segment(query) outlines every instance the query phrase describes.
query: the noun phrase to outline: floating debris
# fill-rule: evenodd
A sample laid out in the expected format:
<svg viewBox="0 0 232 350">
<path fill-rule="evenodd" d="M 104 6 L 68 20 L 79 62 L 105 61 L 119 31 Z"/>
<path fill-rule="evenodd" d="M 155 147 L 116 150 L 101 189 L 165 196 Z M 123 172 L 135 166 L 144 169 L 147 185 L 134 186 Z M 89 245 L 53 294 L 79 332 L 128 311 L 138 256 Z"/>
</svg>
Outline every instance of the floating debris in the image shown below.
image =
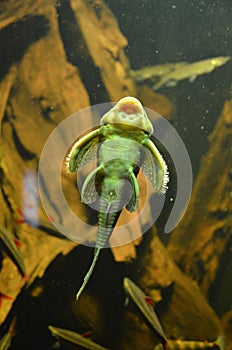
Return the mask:
<svg viewBox="0 0 232 350">
<path fill-rule="evenodd" d="M 173 71 L 164 75 L 163 76 L 159 82 L 153 85 L 153 90 L 157 90 L 164 86 L 171 87 L 172 87 L 176 86 L 178 82 L 182 80 L 189 79 L 190 82 L 193 82 L 197 77 L 197 76 L 212 72 L 215 69 L 223 65 L 228 62 L 231 58 L 230 56 L 221 56 L 219 57 L 211 58 L 204 60 L 184 65 Z"/>
<path fill-rule="evenodd" d="M 107 349 L 89 339 L 88 339 L 82 335 L 73 331 L 68 330 L 59 328 L 49 325 L 48 327 L 53 336 L 64 340 L 71 343 L 82 346 L 84 348 L 91 350 L 107 350 Z"/>
</svg>

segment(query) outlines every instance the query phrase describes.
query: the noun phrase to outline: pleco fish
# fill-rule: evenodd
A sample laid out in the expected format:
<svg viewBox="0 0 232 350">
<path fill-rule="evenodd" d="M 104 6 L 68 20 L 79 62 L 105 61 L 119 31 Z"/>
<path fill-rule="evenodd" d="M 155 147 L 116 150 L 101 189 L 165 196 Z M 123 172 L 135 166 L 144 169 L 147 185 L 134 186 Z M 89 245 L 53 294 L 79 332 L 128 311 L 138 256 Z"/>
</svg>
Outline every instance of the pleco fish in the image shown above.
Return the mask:
<svg viewBox="0 0 232 350">
<path fill-rule="evenodd" d="M 77 300 L 85 287 L 92 273 L 100 252 L 105 246 L 115 226 L 123 207 L 132 212 L 136 210 L 140 194 L 139 186 L 136 178 L 140 168 L 142 168 L 145 175 L 148 177 L 157 193 L 166 193 L 168 178 L 168 173 L 166 164 L 158 150 L 154 144 L 150 139 L 150 135 L 153 131 L 153 127 L 144 109 L 141 104 L 136 98 L 130 97 L 124 97 L 116 105 L 101 118 L 101 125 L 96 129 L 81 138 L 74 144 L 66 159 L 66 164 L 68 172 L 73 172 L 78 171 L 82 163 L 88 162 L 90 157 L 96 156 L 98 161 L 98 166 L 85 179 L 81 192 L 82 201 L 87 204 L 95 202 L 99 197 L 98 220 L 98 230 L 93 261 L 87 273 L 83 283 L 76 296 Z M 130 198 L 127 197 L 130 192 Z"/>
<path fill-rule="evenodd" d="M 164 75 L 163 76 L 160 81 L 153 86 L 153 90 L 157 90 L 163 86 L 167 85 L 165 86 L 171 87 L 176 86 L 178 82 L 185 79 L 189 79 L 190 82 L 193 82 L 196 78 L 197 76 L 212 72 L 216 68 L 221 66 L 228 62 L 231 58 L 230 56 L 221 56 L 200 61 L 184 65 Z"/>
</svg>

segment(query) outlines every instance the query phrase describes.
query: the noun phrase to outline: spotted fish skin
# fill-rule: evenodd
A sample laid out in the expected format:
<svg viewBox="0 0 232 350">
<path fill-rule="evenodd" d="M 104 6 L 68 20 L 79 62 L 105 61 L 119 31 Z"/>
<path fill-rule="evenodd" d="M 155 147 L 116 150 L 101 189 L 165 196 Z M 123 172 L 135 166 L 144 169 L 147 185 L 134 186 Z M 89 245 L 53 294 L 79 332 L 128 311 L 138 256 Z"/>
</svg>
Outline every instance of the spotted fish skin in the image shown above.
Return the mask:
<svg viewBox="0 0 232 350">
<path fill-rule="evenodd" d="M 168 176 L 167 166 L 161 155 L 156 147 L 150 139 L 150 135 L 153 131 L 153 126 L 141 104 L 136 98 L 130 97 L 125 97 L 118 102 L 114 107 L 101 118 L 101 125 L 97 128 L 81 138 L 74 144 L 66 159 L 66 167 L 69 172 L 73 172 L 78 171 L 82 164 L 86 164 L 88 159 L 92 157 L 93 150 L 96 149 L 95 154 L 98 161 L 98 166 L 85 179 L 81 192 L 82 201 L 87 204 L 99 200 L 98 215 L 98 231 L 94 254 L 94 258 L 92 263 L 82 285 L 75 297 L 78 299 L 86 285 L 92 273 L 100 252 L 105 246 L 113 231 L 119 216 L 124 207 L 130 212 L 135 211 L 137 207 L 139 198 L 139 186 L 136 178 L 141 166 L 146 175 L 152 183 L 155 191 L 159 193 L 165 193 L 167 188 Z"/>
<path fill-rule="evenodd" d="M 224 350 L 226 349 L 226 345 L 223 336 L 219 336 L 218 339 L 212 342 L 205 341 L 201 341 L 181 340 L 167 340 L 167 341 L 164 348 L 162 344 L 160 343 L 156 346 L 154 350 L 163 350 L 161 349 L 170 350 L 200 350 L 204 349 L 205 350 L 209 349 L 214 350 Z"/>
</svg>

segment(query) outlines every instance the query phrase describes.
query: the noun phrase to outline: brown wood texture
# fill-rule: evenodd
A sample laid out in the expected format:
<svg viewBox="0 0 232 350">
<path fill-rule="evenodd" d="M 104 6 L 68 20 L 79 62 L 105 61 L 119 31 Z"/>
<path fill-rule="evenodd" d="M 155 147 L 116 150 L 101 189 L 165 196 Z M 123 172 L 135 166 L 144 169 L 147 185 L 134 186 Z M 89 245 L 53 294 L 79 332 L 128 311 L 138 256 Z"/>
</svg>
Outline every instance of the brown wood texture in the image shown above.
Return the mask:
<svg viewBox="0 0 232 350">
<path fill-rule="evenodd" d="M 18 237 L 22 244 L 21 252 L 25 261 L 27 273 L 31 284 L 36 276 L 42 276 L 50 262 L 60 253 L 66 254 L 76 245 L 72 242 L 49 236 L 25 223 L 15 224 L 19 217 L 18 210 L 22 210 L 22 183 L 25 172 L 29 169 L 36 175 L 41 152 L 48 137 L 57 125 L 71 114 L 90 105 L 89 95 L 83 83 L 77 66 L 69 62 L 61 36 L 58 19 L 58 12 L 59 4 L 54 1 L 15 1 L 2 1 L 0 5 L 0 26 L 2 35 L 1 39 L 5 50 L 1 52 L 2 66 L 0 86 L 1 158 L 1 203 L 0 224 L 12 232 Z M 86 39 L 87 53 L 101 71 L 103 81 L 108 95 L 114 100 L 127 95 L 136 95 L 135 86 L 132 80 L 126 77 L 126 71 L 128 63 L 122 48 L 128 43 L 121 33 L 113 16 L 102 1 L 97 1 L 102 16 L 98 20 L 94 10 L 95 2 L 76 1 L 72 3 L 73 16 L 77 19 L 75 24 Z M 0 317 L 0 324 L 4 321 L 15 299 L 26 282 L 21 276 L 15 266 L 5 253 L 1 271 L 0 292 L 13 298 L 2 302 Z M 70 195 L 71 204 L 75 206 L 81 216 L 87 220 L 84 208 L 77 201 L 77 195 Z M 68 194 L 73 192 L 73 178 L 64 174 L 63 185 Z M 92 16 L 92 28 L 86 28 L 86 24 L 90 22 L 88 16 Z M 40 207 L 41 218 L 45 220 L 46 216 Z M 54 152 L 59 152 L 58 144 Z M 112 84 L 114 78 L 116 83 Z"/>
<path fill-rule="evenodd" d="M 227 100 L 225 104 L 216 124 L 214 129 L 209 138 L 209 149 L 206 155 L 202 157 L 200 169 L 194 186 L 190 203 L 186 214 L 174 232 L 172 233 L 169 245 L 169 252 L 178 265 L 200 285 L 206 295 L 214 281 L 224 257 L 230 252 L 232 240 L 231 238 L 232 228 L 232 203 L 231 199 L 232 187 L 231 175 L 232 163 L 231 151 L 232 145 L 232 100 Z"/>
<path fill-rule="evenodd" d="M 126 95 L 139 96 L 142 102 L 167 117 L 174 115 L 175 111 L 173 106 L 167 99 L 144 88 L 137 92 L 134 82 L 128 75 L 129 63 L 124 51 L 127 41 L 120 31 L 114 16 L 102 0 L 88 1 L 78 0 L 67 2 L 60 2 L 41 0 L 30 1 L 6 0 L 0 3 L 0 34 L 5 41 L 0 57 L 5 64 L 0 71 L 0 119 L 1 141 L 0 157 L 1 185 L 0 200 L 1 206 L 0 223 L 17 237 L 22 244 L 21 250 L 29 280 L 24 279 L 8 256 L 4 252 L 0 274 L 0 293 L 10 296 L 11 300 L 2 300 L 0 316 L 0 324 L 5 320 L 14 302 L 22 289 L 32 283 L 36 277 L 42 277 L 48 266 L 58 254 L 67 254 L 77 245 L 73 242 L 51 236 L 25 223 L 18 223 L 19 212 L 22 208 L 23 194 L 22 182 L 26 171 L 30 170 L 36 178 L 40 156 L 47 139 L 57 125 L 73 113 L 89 106 L 93 101 L 97 103 L 115 101 Z M 177 268 L 170 258 L 154 232 L 154 236 L 151 240 L 138 261 L 143 271 L 139 280 L 141 287 L 151 295 L 156 301 L 161 300 L 167 302 L 167 308 L 162 311 L 162 321 L 168 335 L 181 336 L 192 339 L 215 339 L 220 331 L 217 318 L 196 285 Z M 140 313 L 136 311 L 125 315 L 125 325 L 129 331 L 122 332 L 117 344 L 122 349 L 142 349 L 145 338 L 153 346 L 153 336 L 147 324 L 139 321 Z M 79 319 L 86 317 L 86 324 L 93 324 L 100 339 L 108 324 L 102 325 L 101 313 L 109 313 L 105 306 L 105 295 L 100 302 L 97 298 L 83 298 L 83 303 L 76 304 Z M 219 185 L 224 196 L 217 207 L 214 200 L 201 205 L 202 210 L 210 207 L 212 213 L 224 213 L 228 192 L 224 193 L 226 180 L 224 162 L 229 162 L 226 151 L 219 158 L 216 169 L 221 171 L 222 179 Z M 84 206 L 77 200 L 78 194 L 74 191 L 75 187 L 74 178 L 64 173 L 62 167 L 62 185 L 70 201 L 70 206 L 75 209 L 83 220 L 88 220 Z M 125 247 L 113 249 L 115 261 L 129 260 L 136 257 L 136 246 L 139 240 Z M 179 264 L 174 247 L 178 248 L 178 234 L 171 240 L 170 251 Z M 212 227 L 218 229 L 224 226 L 229 216 L 213 223 Z M 54 154 L 58 154 L 66 140 L 60 140 L 60 144 L 54 147 Z M 219 245 L 218 259 L 225 248 L 226 240 Z M 40 219 L 47 220 L 45 213 L 40 205 Z M 218 144 L 218 134 L 214 134 L 211 144 Z M 107 305 L 112 304 L 112 298 L 116 291 L 112 290 Z M 203 277 L 212 281 L 212 274 L 207 272 Z M 219 183 L 215 181 L 211 187 L 206 187 L 210 192 Z M 201 323 L 202 330 L 196 332 L 197 322 Z M 222 121 L 223 133 L 229 130 Z M 162 292 L 167 290 L 169 298 L 165 299 Z M 220 139 L 231 147 L 229 139 Z M 88 129 L 91 125 L 91 116 L 86 124 Z M 78 120 L 77 127 L 81 128 L 83 121 Z M 123 216 L 120 222 L 125 223 L 128 217 Z M 74 46 L 68 48 L 69 37 Z M 62 18 L 61 7 L 67 18 Z M 221 145 L 213 151 L 214 157 Z M 184 228 L 180 237 L 186 237 Z M 181 238 L 180 243 L 189 247 Z M 212 172 L 215 163 L 211 160 Z M 191 326 L 196 319 L 196 328 Z M 11 46 L 6 41 L 11 39 Z M 230 101 L 225 108 L 230 108 Z M 200 181 L 207 182 L 207 177 Z M 116 261 L 113 265 L 116 271 Z M 108 314 L 108 320 L 113 316 Z"/>
<path fill-rule="evenodd" d="M 157 232 L 154 227 L 149 234 L 150 243 L 145 246 L 140 258 L 139 264 L 141 271 L 141 275 L 138 283 L 143 286 L 143 290 L 156 301 L 160 300 L 159 306 L 161 321 L 168 338 L 196 340 L 214 340 L 221 334 L 220 324 L 218 318 L 208 303 L 197 285 L 191 278 L 187 276 L 178 268 L 169 255 L 166 248 L 161 243 L 157 235 Z"/>
</svg>

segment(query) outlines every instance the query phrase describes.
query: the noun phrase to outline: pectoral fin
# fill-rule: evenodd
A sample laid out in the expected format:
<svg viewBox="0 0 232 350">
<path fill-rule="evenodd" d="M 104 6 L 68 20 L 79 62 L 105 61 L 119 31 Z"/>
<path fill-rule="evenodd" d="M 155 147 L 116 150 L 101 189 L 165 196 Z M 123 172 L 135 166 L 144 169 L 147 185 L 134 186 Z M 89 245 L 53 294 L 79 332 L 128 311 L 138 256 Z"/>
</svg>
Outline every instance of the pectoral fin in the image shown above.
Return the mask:
<svg viewBox="0 0 232 350">
<path fill-rule="evenodd" d="M 97 200 L 98 194 L 96 190 L 96 183 L 95 181 L 97 173 L 101 171 L 102 167 L 103 166 L 99 166 L 91 172 L 86 178 L 83 185 L 81 192 L 81 201 L 87 204 L 92 203 Z"/>
<path fill-rule="evenodd" d="M 131 212 L 135 211 L 137 207 L 140 193 L 138 182 L 136 177 L 133 172 L 132 172 L 130 177 L 128 179 L 131 185 L 131 196 L 130 200 L 126 206 L 126 209 Z"/>
<path fill-rule="evenodd" d="M 99 137 L 101 134 L 101 127 L 99 127 L 86 135 L 80 138 L 73 146 L 71 150 L 66 158 L 66 167 L 67 171 L 72 172 L 73 172 L 77 171 L 81 164 L 82 167 L 83 166 L 93 159 L 95 159 L 97 152 L 97 147 L 96 147 L 99 142 Z"/>
<path fill-rule="evenodd" d="M 167 189 L 167 184 L 169 180 L 167 166 L 163 158 L 158 150 L 154 144 L 150 139 L 147 139 L 144 145 L 147 149 L 144 156 L 144 160 L 142 164 L 142 168 L 143 172 L 145 175 L 150 181 L 153 186 L 154 190 L 159 193 L 165 193 Z"/>
</svg>

